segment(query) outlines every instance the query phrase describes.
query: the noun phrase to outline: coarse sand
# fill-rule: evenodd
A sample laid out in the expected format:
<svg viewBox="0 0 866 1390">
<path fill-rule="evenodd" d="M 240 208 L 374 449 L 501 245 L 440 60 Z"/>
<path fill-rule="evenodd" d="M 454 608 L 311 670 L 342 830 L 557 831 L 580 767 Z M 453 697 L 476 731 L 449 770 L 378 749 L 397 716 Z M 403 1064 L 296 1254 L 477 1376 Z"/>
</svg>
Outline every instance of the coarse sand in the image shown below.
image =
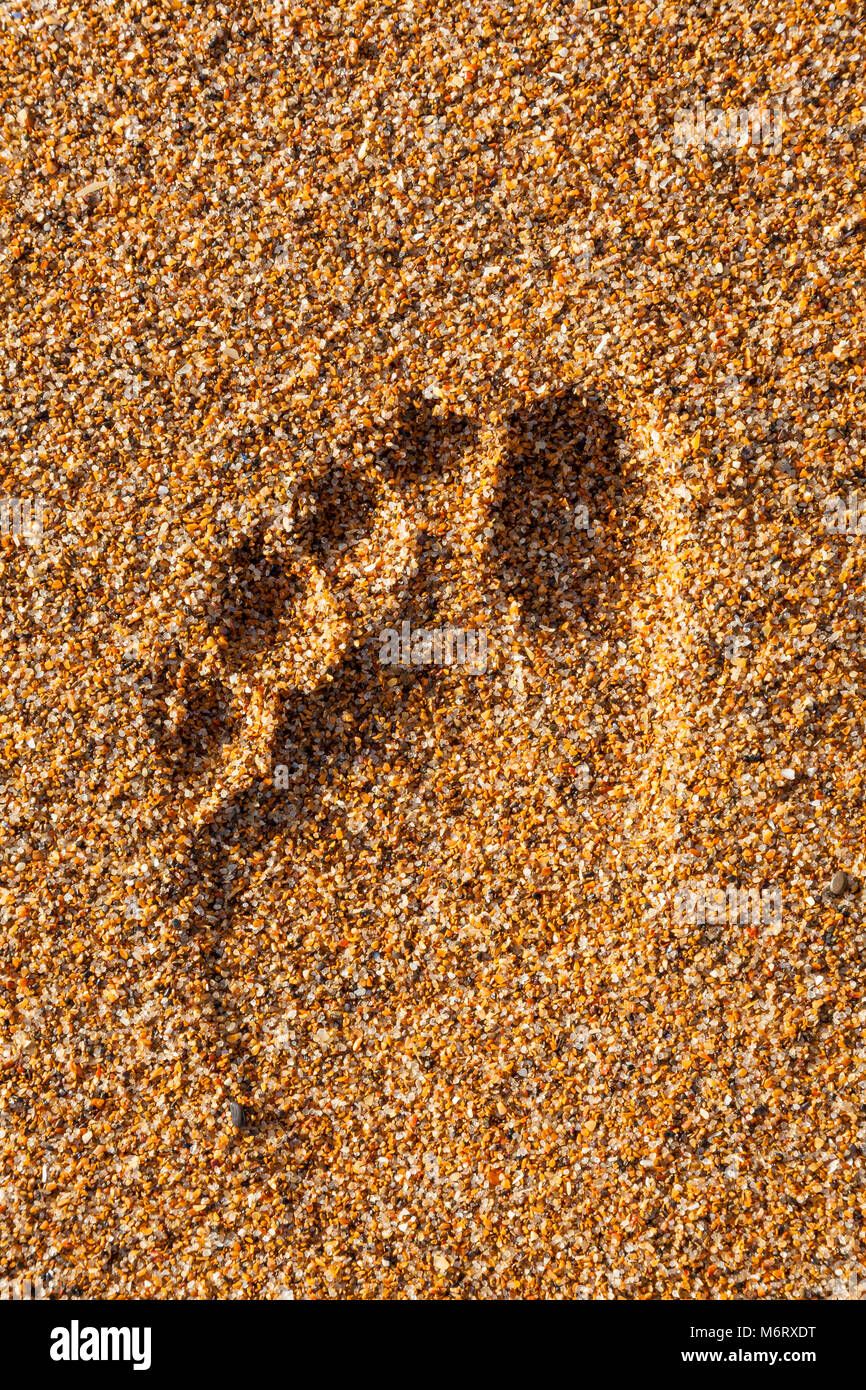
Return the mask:
<svg viewBox="0 0 866 1390">
<path fill-rule="evenodd" d="M 0 492 L 0 1276 L 38 1278 L 51 1296 L 96 1298 L 829 1299 L 866 1287 L 864 1244 L 864 562 L 865 558 L 863 20 L 854 4 L 563 4 L 552 3 L 160 4 L 20 0 L 0 16 L 1 321 Z M 431 659 L 430 633 L 484 634 L 486 670 Z M 386 665 L 381 633 L 408 625 L 421 645 Z"/>
</svg>

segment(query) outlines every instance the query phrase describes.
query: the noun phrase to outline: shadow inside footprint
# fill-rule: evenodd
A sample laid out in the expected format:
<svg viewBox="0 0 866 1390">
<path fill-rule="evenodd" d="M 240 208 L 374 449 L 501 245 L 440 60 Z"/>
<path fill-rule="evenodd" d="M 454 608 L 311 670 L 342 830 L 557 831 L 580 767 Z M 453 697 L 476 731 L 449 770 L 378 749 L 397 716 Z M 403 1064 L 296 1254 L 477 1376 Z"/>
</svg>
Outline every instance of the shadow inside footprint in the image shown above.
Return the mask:
<svg viewBox="0 0 866 1390">
<path fill-rule="evenodd" d="M 182 654 L 177 642 L 172 642 L 143 669 L 139 678 L 145 698 L 143 714 L 154 741 L 156 754 L 178 789 L 192 777 L 200 775 L 212 762 L 223 745 L 232 741 L 237 731 L 237 722 L 229 692 L 217 676 L 198 674 Z"/>
<path fill-rule="evenodd" d="M 476 421 L 464 416 L 452 415 L 437 416 L 426 402 L 409 401 L 404 404 L 400 412 L 393 443 L 380 461 L 384 476 L 403 490 L 422 494 L 437 482 L 449 481 L 452 476 L 458 482 L 466 452 L 477 443 L 479 427 Z"/>
<path fill-rule="evenodd" d="M 493 567 L 500 593 L 519 602 L 524 626 L 536 636 L 540 629 L 569 629 L 578 619 L 587 624 L 611 612 L 615 593 L 623 579 L 632 548 L 632 525 L 640 505 L 639 493 L 623 476 L 624 443 L 612 418 L 598 403 L 582 401 L 574 391 L 555 394 L 532 408 L 518 411 L 507 422 L 506 459 L 491 520 Z"/>
<path fill-rule="evenodd" d="M 217 677 L 205 677 L 180 686 L 186 712 L 162 743 L 163 756 L 170 762 L 175 777 L 187 779 L 202 772 L 218 755 L 221 748 L 232 741 L 237 732 L 238 718 L 232 711 L 229 691 Z"/>
<path fill-rule="evenodd" d="M 249 658 L 266 649 L 275 642 L 287 609 L 299 593 L 299 584 L 295 573 L 279 559 L 268 553 L 265 542 L 265 528 L 263 524 L 231 552 L 217 574 L 210 616 L 211 630 L 222 642 L 226 670 L 240 670 L 249 665 Z"/>
<path fill-rule="evenodd" d="M 365 478 L 340 465 L 331 467 L 305 489 L 300 500 L 299 516 L 293 531 L 294 542 L 305 553 L 328 566 L 339 561 L 340 554 L 352 548 L 367 534 L 375 505 L 375 491 Z"/>
</svg>

